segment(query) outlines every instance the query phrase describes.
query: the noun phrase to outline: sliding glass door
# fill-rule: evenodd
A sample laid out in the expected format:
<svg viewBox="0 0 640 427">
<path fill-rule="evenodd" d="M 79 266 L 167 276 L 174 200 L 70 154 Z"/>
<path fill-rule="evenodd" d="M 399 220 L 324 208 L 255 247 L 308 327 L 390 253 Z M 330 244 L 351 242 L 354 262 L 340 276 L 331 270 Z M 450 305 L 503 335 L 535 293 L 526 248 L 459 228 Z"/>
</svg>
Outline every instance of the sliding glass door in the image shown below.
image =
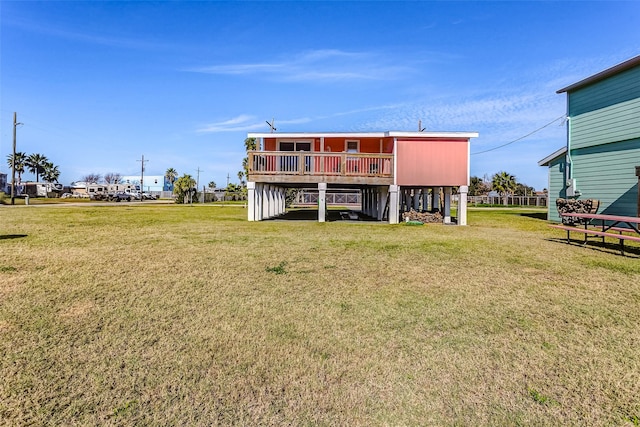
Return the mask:
<svg viewBox="0 0 640 427">
<path fill-rule="evenodd" d="M 311 152 L 312 142 L 308 141 L 280 141 L 279 146 L 279 151 L 294 152 Z M 299 172 L 298 166 L 299 154 L 293 155 L 283 155 L 280 160 L 280 171 L 285 172 Z M 309 172 L 311 169 L 311 156 L 305 156 L 304 157 L 305 172 Z"/>
</svg>

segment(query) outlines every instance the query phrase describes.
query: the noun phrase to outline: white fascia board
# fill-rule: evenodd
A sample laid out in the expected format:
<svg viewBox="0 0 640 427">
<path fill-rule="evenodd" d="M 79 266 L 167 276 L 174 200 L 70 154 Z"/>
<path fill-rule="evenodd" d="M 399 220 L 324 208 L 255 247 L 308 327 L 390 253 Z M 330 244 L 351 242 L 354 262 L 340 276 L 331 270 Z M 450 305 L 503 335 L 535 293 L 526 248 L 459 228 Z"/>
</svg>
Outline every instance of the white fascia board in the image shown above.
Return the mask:
<svg viewBox="0 0 640 427">
<path fill-rule="evenodd" d="M 567 148 L 566 146 L 559 149 L 538 162 L 539 167 L 540 166 L 546 166 L 553 160 L 563 155 L 567 152 Z"/>
<path fill-rule="evenodd" d="M 249 133 L 247 134 L 249 138 L 276 138 L 280 139 L 291 138 L 306 138 L 304 139 L 312 138 L 333 137 L 356 138 L 365 138 L 369 137 L 378 138 L 386 136 L 384 132 L 321 132 L 323 133 L 315 132 L 294 132 L 290 133 L 280 132 L 275 132 L 273 133 Z"/>
<path fill-rule="evenodd" d="M 391 132 L 386 132 L 387 136 L 390 136 L 400 138 L 406 137 L 413 138 L 463 138 L 467 139 L 472 138 L 477 138 L 480 134 L 477 132 L 408 132 L 395 131 Z"/>
<path fill-rule="evenodd" d="M 478 138 L 479 132 L 409 132 L 388 131 L 384 132 L 310 132 L 288 133 L 279 132 L 269 133 L 247 133 L 248 138 L 316 138 L 327 137 L 350 138 L 382 138 L 386 137 L 413 138 Z"/>
</svg>

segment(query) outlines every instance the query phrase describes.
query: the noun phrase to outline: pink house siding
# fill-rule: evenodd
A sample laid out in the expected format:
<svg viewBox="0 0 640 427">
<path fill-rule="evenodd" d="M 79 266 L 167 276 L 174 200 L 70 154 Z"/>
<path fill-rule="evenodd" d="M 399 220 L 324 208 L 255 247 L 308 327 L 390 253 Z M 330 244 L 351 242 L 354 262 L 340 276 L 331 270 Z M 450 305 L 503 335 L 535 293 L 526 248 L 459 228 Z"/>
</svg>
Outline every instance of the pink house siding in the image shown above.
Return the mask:
<svg viewBox="0 0 640 427">
<path fill-rule="evenodd" d="M 469 145 L 468 140 L 397 140 L 397 184 L 407 186 L 451 186 L 468 185 L 469 157 Z"/>
<path fill-rule="evenodd" d="M 402 212 L 440 210 L 445 224 L 453 223 L 451 211 L 454 189 L 459 192 L 456 223 L 466 226 L 466 197 L 469 181 L 470 139 L 478 136 L 477 132 L 417 132 L 387 131 L 383 132 L 333 132 L 249 133 L 248 137 L 258 139 L 259 149 L 248 153 L 247 203 L 249 221 L 257 221 L 278 216 L 285 213 L 286 188 L 317 188 L 318 206 L 318 221 L 325 222 L 327 191 L 348 189 L 360 191 L 361 199 L 361 215 L 379 220 L 387 219 L 391 224 L 399 223 Z"/>
</svg>

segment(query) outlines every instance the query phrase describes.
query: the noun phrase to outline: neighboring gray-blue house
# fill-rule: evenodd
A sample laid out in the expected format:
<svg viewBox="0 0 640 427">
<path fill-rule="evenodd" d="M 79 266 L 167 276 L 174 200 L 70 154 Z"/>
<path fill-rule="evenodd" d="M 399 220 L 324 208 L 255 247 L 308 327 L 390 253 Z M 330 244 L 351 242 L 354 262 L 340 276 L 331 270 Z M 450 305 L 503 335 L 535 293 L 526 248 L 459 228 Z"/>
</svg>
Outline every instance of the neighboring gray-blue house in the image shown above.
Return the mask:
<svg viewBox="0 0 640 427">
<path fill-rule="evenodd" d="M 640 55 L 557 91 L 567 94 L 567 109 L 568 125 L 566 146 L 537 162 L 541 166 L 549 166 L 549 220 L 560 221 L 555 205 L 556 198 L 598 199 L 601 203 L 597 213 L 630 216 L 640 216 L 640 197 L 638 193 L 638 185 L 640 178 Z"/>
</svg>

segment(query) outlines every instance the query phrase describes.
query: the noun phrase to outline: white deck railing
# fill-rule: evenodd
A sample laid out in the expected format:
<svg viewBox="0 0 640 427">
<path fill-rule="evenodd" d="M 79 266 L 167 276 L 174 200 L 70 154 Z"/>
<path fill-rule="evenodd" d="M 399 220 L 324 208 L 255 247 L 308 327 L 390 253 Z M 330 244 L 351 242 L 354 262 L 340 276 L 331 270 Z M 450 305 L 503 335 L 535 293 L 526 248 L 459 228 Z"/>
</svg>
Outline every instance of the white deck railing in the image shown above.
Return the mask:
<svg viewBox="0 0 640 427">
<path fill-rule="evenodd" d="M 338 176 L 361 177 L 393 177 L 393 154 L 345 153 L 287 152 L 281 152 L 249 151 L 248 158 L 249 174 L 266 175 L 277 175 Z"/>
</svg>

